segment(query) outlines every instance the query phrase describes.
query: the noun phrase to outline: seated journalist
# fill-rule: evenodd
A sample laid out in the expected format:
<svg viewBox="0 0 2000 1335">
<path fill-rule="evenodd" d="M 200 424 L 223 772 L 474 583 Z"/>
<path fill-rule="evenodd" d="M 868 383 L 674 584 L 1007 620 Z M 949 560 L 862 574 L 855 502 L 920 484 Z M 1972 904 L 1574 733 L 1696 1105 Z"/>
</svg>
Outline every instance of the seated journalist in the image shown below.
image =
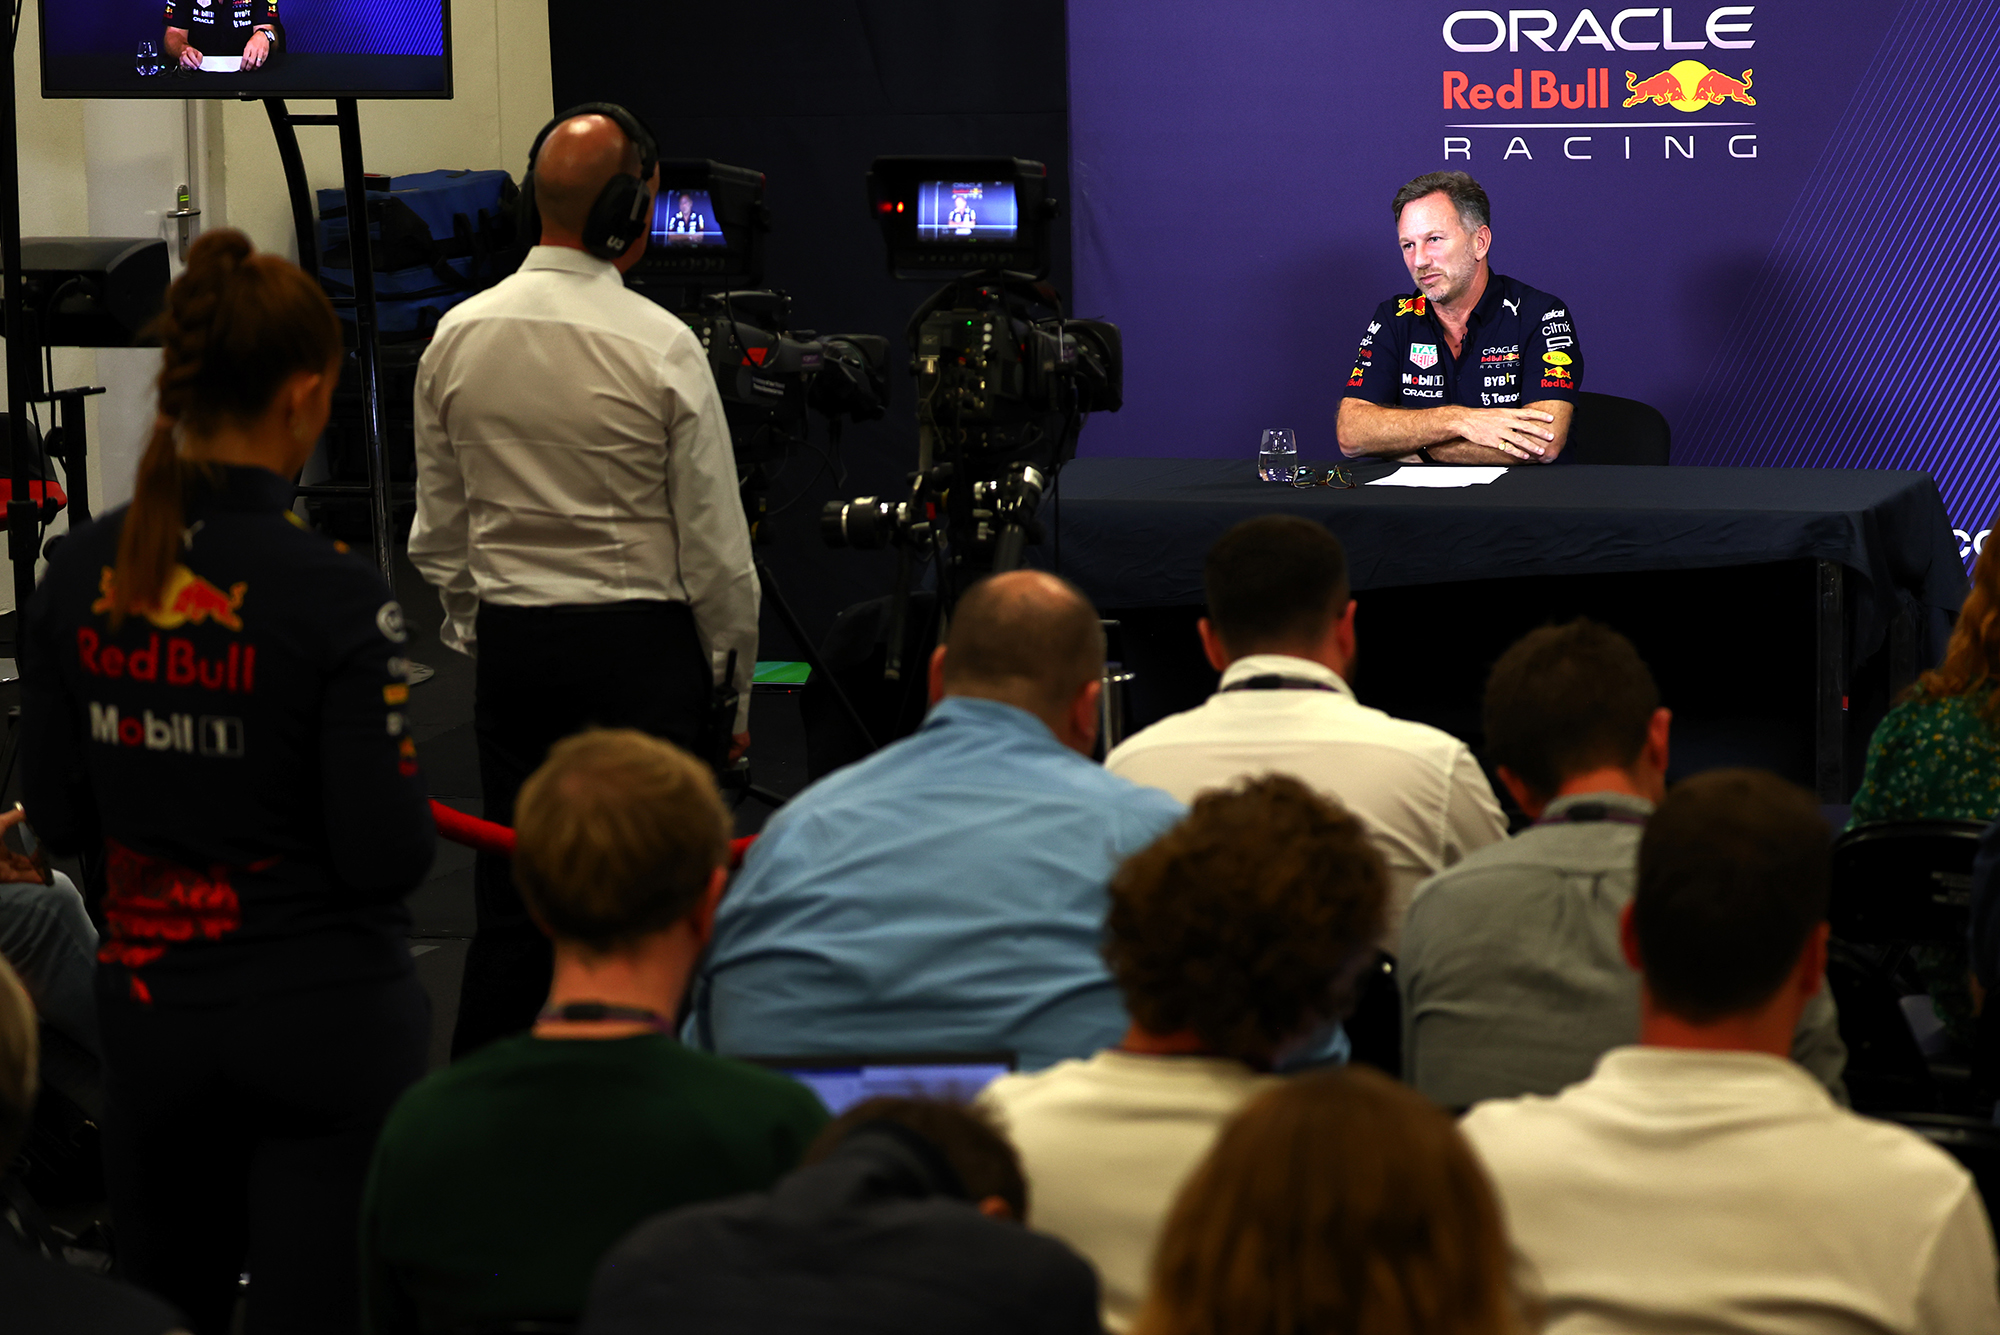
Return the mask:
<svg viewBox="0 0 2000 1335">
<path fill-rule="evenodd" d="M 958 600 L 947 638 L 930 660 L 931 712 L 917 732 L 812 785 L 773 816 L 719 910 L 687 1031 L 704 1049 L 751 1056 L 1012 1052 L 1027 1070 L 1117 1043 L 1128 1021 L 1100 954 L 1108 881 L 1117 864 L 1180 819 L 1181 803 L 1106 772 L 1090 760 L 1097 730 L 1105 636 L 1095 610 L 1073 586 L 1044 572 L 1014 571 L 983 579 Z"/>
<path fill-rule="evenodd" d="M 762 1335 L 781 1331 L 867 1332 L 871 1335 L 1096 1335 L 1097 1283 L 1088 1264 L 1054 1239 L 1028 1229 L 1028 1192 L 1013 1148 L 982 1117 L 964 1108 L 922 1100 L 878 1097 L 857 1105 L 825 1129 L 807 1152 L 803 1166 L 767 1193 L 681 1209 L 647 1221 L 619 1242 L 597 1270 L 578 1335 Z"/>
<path fill-rule="evenodd" d="M 0 1215 L 0 1319 L 0 1326 L 11 1335 L 159 1335 L 183 1331 L 183 1323 L 170 1307 L 143 1292 L 35 1252 L 16 1238 L 13 1219 Z M 37 1094 L 37 1013 L 14 970 L 0 958 L 0 1166 L 12 1164 L 28 1135 Z M 0 849 L 0 861 L 12 857 Z"/>
<path fill-rule="evenodd" d="M 1364 820 L 1387 864 L 1393 893 L 1383 945 L 1394 954 L 1407 900 L 1419 881 L 1506 835 L 1506 822 L 1486 776 L 1465 744 L 1435 727 L 1394 718 L 1358 702 L 1350 681 L 1357 654 L 1356 618 L 1342 544 L 1322 526 L 1297 516 L 1269 515 L 1241 522 L 1223 535 L 1207 553 L 1204 572 L 1208 616 L 1197 625 L 1208 661 L 1222 674 L 1219 690 L 1199 707 L 1157 722 L 1126 740 L 1106 758 L 1106 768 L 1133 781 L 1162 789 L 1186 803 L 1200 791 L 1266 770 L 1294 774 Z"/>
<path fill-rule="evenodd" d="M 1036 1204 L 1036 1227 L 1073 1246 L 1095 1264 L 1102 1284 L 1105 1325 L 1127 1329 L 1144 1299 L 1155 1242 L 1176 1194 L 1237 1107 L 1279 1079 L 1270 1073 L 1279 1060 L 1309 1048 L 1351 1005 L 1362 970 L 1372 959 L 1388 900 L 1387 871 L 1359 821 L 1294 778 L 1269 774 L 1198 798 L 1186 820 L 1125 862 L 1111 882 L 1105 953 L 1133 1021 L 1118 1046 L 1032 1074 L 1002 1076 L 981 1097 L 1018 1147 Z"/>
<path fill-rule="evenodd" d="M 1942 662 L 1908 688 L 1879 723 L 1869 743 L 1861 784 L 1854 796 L 1848 828 L 1875 822 L 1930 820 L 1990 821 L 2000 816 L 2000 559 L 1991 543 L 1975 561 L 1970 590 L 1959 613 Z M 1970 989 L 1965 951 L 1954 945 L 1919 945 L 1911 955 L 1940 1019 L 1963 1050 L 1977 1044 L 1977 1005 Z"/>
<path fill-rule="evenodd" d="M 38 1018 L 41 1083 L 56 1088 L 94 1119 L 102 1120 L 102 1052 L 97 1020 L 94 977 L 99 939 L 76 885 L 62 872 L 42 868 L 33 859 L 0 846 L 0 958 L 10 964 L 31 998 Z M 0 833 L 22 822 L 26 815 L 19 806 L 0 815 Z"/>
<path fill-rule="evenodd" d="M 377 1333 L 496 1328 L 508 1322 L 574 1322 L 596 1261 L 627 1229 L 659 1210 L 765 1188 L 792 1168 L 827 1116 L 810 1091 L 783 1076 L 685 1049 L 668 1032 L 725 883 L 729 824 L 707 768 L 670 744 L 632 730 L 601 730 L 562 740 L 522 788 L 518 808 L 516 874 L 529 909 L 554 942 L 555 973 L 548 1003 L 531 1033 L 500 1039 L 411 1088 L 390 1117 L 375 1153 L 363 1213 L 362 1242 L 368 1329 Z"/>
<path fill-rule="evenodd" d="M 1617 1330 L 1799 1335 L 1840 1330 L 1905 1335 L 1967 1335 L 2000 1331 L 1995 1246 L 1975 1180 L 1947 1154 L 1910 1130 L 1848 1113 L 1787 1056 L 1808 1000 L 1823 986 L 1831 841 L 1814 797 L 1765 772 L 1726 769 L 1681 782 L 1648 821 L 1640 844 L 1637 888 L 1620 927 L 1623 950 L 1642 976 L 1640 1041 L 1608 1051 L 1589 1078 L 1557 1095 L 1480 1103 L 1461 1126 L 1492 1176 L 1519 1264 L 1540 1279 L 1551 1335 Z"/>
<path fill-rule="evenodd" d="M 1539 1329 L 1531 1307 L 1516 1291 L 1498 1204 L 1486 1175 L 1450 1118 L 1399 1081 L 1359 1065 L 1301 1075 L 1275 1084 L 1234 1116 L 1179 1194 L 1162 1232 L 1146 1307 L 1132 1329 L 1140 1335 L 1301 1335 L 1324 1332 L 1360 1335 L 1525 1335 Z"/>
<path fill-rule="evenodd" d="M 1624 635 L 1581 619 L 1531 632 L 1500 657 L 1488 679 L 1483 717 L 1487 749 L 1503 783 L 1535 824 L 1509 840 L 1486 847 L 1419 886 L 1405 924 L 1398 974 L 1403 1000 L 1405 1078 L 1444 1108 L 1463 1108 L 1483 1099 L 1555 1092 L 1589 1076 L 1604 1051 L 1635 1041 L 1640 1029 L 1640 987 L 1620 945 L 1620 919 L 1634 891 L 1641 834 L 1666 790 L 1670 718 L 1647 666 Z M 1830 992 L 1823 986 L 1805 1002 L 1790 1054 L 1843 1102 L 1845 1053 Z"/>
<path fill-rule="evenodd" d="M 1337 418 L 1338 441 L 1344 455 L 1413 461 L 1494 465 L 1555 462 L 1563 449 L 1582 380 L 1583 359 L 1572 313 L 1561 299 L 1491 271 L 1490 201 L 1481 186 L 1464 172 L 1444 171 L 1420 175 L 1397 191 L 1392 203 L 1403 260 L 1417 286 L 1413 295 L 1389 298 L 1379 305 L 1360 342 Z"/>
</svg>

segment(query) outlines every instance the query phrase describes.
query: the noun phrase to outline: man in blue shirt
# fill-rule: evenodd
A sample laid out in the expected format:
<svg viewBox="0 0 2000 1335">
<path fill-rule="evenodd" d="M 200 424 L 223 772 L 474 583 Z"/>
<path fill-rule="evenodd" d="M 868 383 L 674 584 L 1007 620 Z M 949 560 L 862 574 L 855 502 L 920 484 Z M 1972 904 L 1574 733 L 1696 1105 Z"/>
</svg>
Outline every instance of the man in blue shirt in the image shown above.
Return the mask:
<svg viewBox="0 0 2000 1335">
<path fill-rule="evenodd" d="M 1433 462 L 1499 465 L 1554 462 L 1562 450 L 1581 384 L 1584 363 L 1573 317 L 1563 300 L 1491 270 L 1490 202 L 1484 190 L 1463 171 L 1426 173 L 1403 186 L 1392 202 L 1401 251 L 1417 291 L 1381 302 L 1362 337 L 1338 413 L 1337 438 L 1345 455 Z"/>
<path fill-rule="evenodd" d="M 1125 857 L 1148 844 L 1185 813 L 1175 799 L 1110 774 L 1088 759 L 1096 738 L 1104 640 L 1096 611 L 1072 585 L 1042 572 L 1014 571 L 982 581 L 963 597 L 930 667 L 931 713 L 917 733 L 813 785 L 773 818 L 720 907 L 689 1024 L 690 1040 L 719 1053 L 760 1056 L 1012 1051 L 1027 1070 L 1117 1043 L 1128 1021 L 1101 954 L 1108 877 Z"/>
</svg>

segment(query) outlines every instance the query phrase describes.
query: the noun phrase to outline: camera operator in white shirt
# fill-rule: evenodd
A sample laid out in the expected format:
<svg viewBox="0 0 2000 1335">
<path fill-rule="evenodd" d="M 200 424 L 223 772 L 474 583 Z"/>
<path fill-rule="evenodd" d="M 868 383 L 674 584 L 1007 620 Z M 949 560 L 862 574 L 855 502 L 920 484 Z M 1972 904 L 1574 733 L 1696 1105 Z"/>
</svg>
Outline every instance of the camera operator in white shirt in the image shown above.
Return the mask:
<svg viewBox="0 0 2000 1335">
<path fill-rule="evenodd" d="M 422 361 L 416 388 L 417 515 L 408 546 L 413 564 L 442 592 L 447 645 L 477 657 L 476 718 L 485 818 L 512 824 L 514 794 L 556 740 L 589 725 L 636 727 L 710 755 L 722 745 L 711 720 L 716 687 L 733 652 L 739 711 L 728 727 L 732 757 L 746 750 L 749 685 L 756 657 L 759 592 L 726 420 L 703 346 L 681 320 L 623 285 L 622 276 L 643 255 L 658 177 L 656 148 L 642 125 L 621 108 L 591 103 L 560 116 L 537 138 L 524 191 L 539 215 L 540 239 L 514 276 L 448 311 Z M 467 964 L 453 1054 L 530 1026 L 549 985 L 549 952 L 514 890 L 506 859 L 483 854 L 477 877 L 479 928 Z"/>
</svg>

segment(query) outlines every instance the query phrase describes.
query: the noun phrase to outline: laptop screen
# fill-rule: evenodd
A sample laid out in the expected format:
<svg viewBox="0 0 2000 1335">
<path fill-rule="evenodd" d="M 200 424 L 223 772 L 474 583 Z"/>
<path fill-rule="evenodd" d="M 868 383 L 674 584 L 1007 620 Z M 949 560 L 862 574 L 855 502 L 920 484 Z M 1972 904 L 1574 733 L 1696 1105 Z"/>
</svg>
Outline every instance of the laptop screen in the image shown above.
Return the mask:
<svg viewBox="0 0 2000 1335">
<path fill-rule="evenodd" d="M 753 1057 L 748 1060 L 792 1077 L 811 1088 L 834 1117 L 866 1099 L 884 1096 L 922 1098 L 954 1103 L 969 1103 L 994 1079 L 1014 1069 L 1014 1059 L 1011 1053 L 945 1054 L 789 1057 Z"/>
</svg>

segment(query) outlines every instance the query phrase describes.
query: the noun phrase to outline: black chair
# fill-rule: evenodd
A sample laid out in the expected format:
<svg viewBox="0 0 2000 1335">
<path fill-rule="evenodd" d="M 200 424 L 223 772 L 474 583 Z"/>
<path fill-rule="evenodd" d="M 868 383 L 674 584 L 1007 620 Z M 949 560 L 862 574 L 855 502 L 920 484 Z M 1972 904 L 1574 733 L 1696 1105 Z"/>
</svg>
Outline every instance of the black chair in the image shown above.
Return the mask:
<svg viewBox="0 0 2000 1335">
<path fill-rule="evenodd" d="M 1351 1047 L 1351 1061 L 1372 1066 L 1388 1075 L 1400 1078 L 1402 1074 L 1402 1012 L 1395 958 L 1378 950 L 1375 961 L 1364 973 L 1358 985 L 1355 1007 L 1343 1022 Z"/>
<path fill-rule="evenodd" d="M 1834 937 L 1853 943 L 1965 945 L 1968 933 L 1973 862 L 1984 823 L 1940 820 L 1873 822 L 1845 832 L 1834 843 L 1829 917 Z"/>
<path fill-rule="evenodd" d="M 1666 419 L 1656 408 L 1636 400 L 1599 393 L 1585 392 L 1579 394 L 1561 460 L 1583 464 L 1636 465 L 1667 465 L 1670 461 L 1671 432 Z"/>
<path fill-rule="evenodd" d="M 1873 822 L 1843 833 L 1833 844 L 1829 918 L 1835 943 L 1827 970 L 1849 1056 L 1846 1079 L 1853 1106 L 1864 1111 L 1936 1110 L 1945 1094 L 1937 1077 L 1944 1076 L 1952 1107 L 1979 1102 L 1983 1073 L 1965 1069 L 1962 1061 L 1927 1062 L 1918 1051 L 1899 998 L 1923 989 L 1908 966 L 1912 946 L 1964 947 L 1968 934 L 1971 872 L 1982 824 L 1958 821 Z"/>
<path fill-rule="evenodd" d="M 1843 1077 L 1850 1105 L 1857 1111 L 1881 1115 L 1937 1111 L 1941 1104 L 1938 1082 L 1918 1044 L 1900 1004 L 1904 989 L 1873 953 L 1837 940 L 1830 943 L 1826 977 L 1837 1011 L 1840 1036 L 1848 1051 Z"/>
<path fill-rule="evenodd" d="M 1911 1129 L 1950 1154 L 1973 1176 L 1989 1216 L 2000 1206 L 2000 1129 L 1989 1120 L 1932 1113 L 1891 1114 L 1884 1119 Z"/>
</svg>

